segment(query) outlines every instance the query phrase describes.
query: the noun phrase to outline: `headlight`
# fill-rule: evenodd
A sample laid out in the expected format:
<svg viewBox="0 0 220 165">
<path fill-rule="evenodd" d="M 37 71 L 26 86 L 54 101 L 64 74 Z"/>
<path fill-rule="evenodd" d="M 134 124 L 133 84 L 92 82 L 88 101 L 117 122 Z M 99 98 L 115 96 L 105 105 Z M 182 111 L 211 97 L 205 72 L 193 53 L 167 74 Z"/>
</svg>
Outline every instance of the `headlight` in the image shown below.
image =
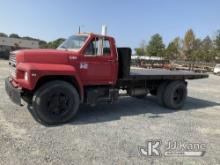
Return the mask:
<svg viewBox="0 0 220 165">
<path fill-rule="evenodd" d="M 28 72 L 25 72 L 24 75 L 24 80 L 28 81 Z"/>
</svg>

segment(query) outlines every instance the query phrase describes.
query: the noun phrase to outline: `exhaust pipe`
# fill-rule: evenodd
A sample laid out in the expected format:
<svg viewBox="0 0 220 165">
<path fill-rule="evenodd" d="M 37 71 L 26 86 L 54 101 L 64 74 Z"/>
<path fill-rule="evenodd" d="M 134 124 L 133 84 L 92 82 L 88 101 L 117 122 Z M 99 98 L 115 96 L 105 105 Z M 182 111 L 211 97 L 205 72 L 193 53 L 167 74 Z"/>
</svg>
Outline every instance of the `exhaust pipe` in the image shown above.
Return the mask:
<svg viewBox="0 0 220 165">
<path fill-rule="evenodd" d="M 102 33 L 101 34 L 105 36 L 107 35 L 107 26 L 106 25 L 102 25 Z"/>
</svg>

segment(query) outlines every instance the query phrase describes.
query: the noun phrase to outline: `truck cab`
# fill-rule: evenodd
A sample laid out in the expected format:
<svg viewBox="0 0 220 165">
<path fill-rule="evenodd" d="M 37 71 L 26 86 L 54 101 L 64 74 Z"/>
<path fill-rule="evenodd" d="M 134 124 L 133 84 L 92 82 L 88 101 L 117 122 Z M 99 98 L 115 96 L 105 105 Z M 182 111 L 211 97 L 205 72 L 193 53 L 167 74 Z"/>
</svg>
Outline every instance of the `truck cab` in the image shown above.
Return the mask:
<svg viewBox="0 0 220 165">
<path fill-rule="evenodd" d="M 91 34 L 89 34 L 87 40 L 85 43 L 80 49 L 78 53 L 79 55 L 78 64 L 75 63 L 74 58 L 70 59 L 70 65 L 72 62 L 72 65 L 76 67 L 77 64 L 77 69 L 83 85 L 113 85 L 116 83 L 117 79 L 117 72 L 118 68 L 117 57 L 117 52 L 114 39 L 110 37 Z M 58 49 L 64 47 L 68 41 L 68 40 L 62 44 Z"/>
<path fill-rule="evenodd" d="M 58 75 L 63 75 L 76 76 L 82 86 L 87 85 L 102 85 L 115 84 L 117 80 L 117 72 L 118 68 L 117 59 L 117 51 L 115 48 L 115 42 L 113 38 L 106 36 L 97 35 L 90 33 L 92 34 L 78 34 L 70 37 L 62 44 L 56 49 L 58 50 L 41 49 L 23 50 L 12 52 L 10 56 L 9 62 L 11 73 L 10 77 L 12 82 L 28 90 L 32 90 L 36 88 L 37 82 L 41 79 L 46 76 Z"/>
<path fill-rule="evenodd" d="M 112 102 L 118 99 L 120 94 L 119 89 L 127 90 L 127 95 L 138 98 L 143 98 L 149 93 L 157 96 L 160 104 L 172 109 L 178 109 L 182 107 L 186 97 L 186 83 L 185 79 L 192 79 L 209 77 L 205 74 L 199 74 L 188 72 L 176 72 L 160 70 L 130 69 L 131 57 L 131 48 L 117 48 L 114 38 L 109 36 L 90 33 L 80 33 L 70 37 L 65 41 L 56 49 L 42 49 L 20 50 L 11 53 L 9 60 L 10 75 L 5 81 L 5 88 L 9 96 L 14 103 L 21 105 L 23 100 L 28 103 L 34 118 L 44 124 L 51 125 L 70 121 L 77 113 L 80 104 L 87 104 L 94 105 L 100 101 Z"/>
</svg>

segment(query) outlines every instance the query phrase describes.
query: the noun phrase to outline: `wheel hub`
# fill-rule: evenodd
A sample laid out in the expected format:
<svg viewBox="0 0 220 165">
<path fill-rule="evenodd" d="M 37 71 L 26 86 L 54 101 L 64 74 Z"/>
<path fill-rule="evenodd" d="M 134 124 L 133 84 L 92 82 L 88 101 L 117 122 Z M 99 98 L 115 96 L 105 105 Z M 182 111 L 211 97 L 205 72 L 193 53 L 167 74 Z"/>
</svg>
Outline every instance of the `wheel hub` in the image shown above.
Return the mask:
<svg viewBox="0 0 220 165">
<path fill-rule="evenodd" d="M 53 93 L 48 99 L 48 110 L 51 114 L 56 115 L 61 115 L 68 111 L 70 105 L 69 102 L 70 98 L 65 94 L 61 92 L 55 92 L 57 93 Z"/>
</svg>

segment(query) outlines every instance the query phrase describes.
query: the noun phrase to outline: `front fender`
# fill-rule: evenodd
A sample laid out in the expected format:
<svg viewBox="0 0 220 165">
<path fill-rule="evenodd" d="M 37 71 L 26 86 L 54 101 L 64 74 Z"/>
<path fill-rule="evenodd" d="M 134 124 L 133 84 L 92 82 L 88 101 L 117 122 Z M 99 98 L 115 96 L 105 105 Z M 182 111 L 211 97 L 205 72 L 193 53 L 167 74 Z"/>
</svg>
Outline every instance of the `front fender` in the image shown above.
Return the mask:
<svg viewBox="0 0 220 165">
<path fill-rule="evenodd" d="M 33 90 L 35 88 L 38 81 L 40 79 L 43 77 L 48 76 L 71 76 L 75 78 L 79 86 L 81 96 L 83 96 L 83 86 L 81 81 L 78 75 L 75 67 L 70 65 L 60 64 L 48 64 L 30 63 L 19 63 L 17 66 L 17 77 L 16 82 L 23 88 L 25 88 L 29 90 Z M 24 80 L 25 79 L 21 76 L 18 76 L 23 73 L 21 72 L 28 72 L 29 77 L 28 81 Z"/>
</svg>

